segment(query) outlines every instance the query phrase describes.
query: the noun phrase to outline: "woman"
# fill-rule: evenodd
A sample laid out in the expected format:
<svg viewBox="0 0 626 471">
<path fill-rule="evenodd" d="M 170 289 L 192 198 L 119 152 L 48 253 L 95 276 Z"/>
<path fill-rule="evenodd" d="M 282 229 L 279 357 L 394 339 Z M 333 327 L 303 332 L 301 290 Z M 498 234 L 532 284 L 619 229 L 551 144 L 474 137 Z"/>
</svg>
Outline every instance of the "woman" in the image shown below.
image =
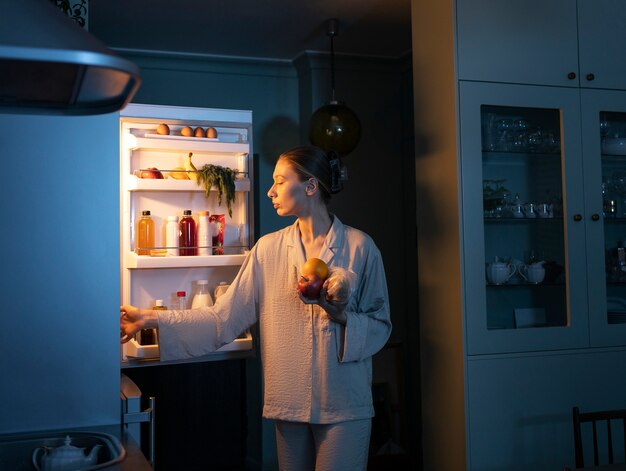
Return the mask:
<svg viewBox="0 0 626 471">
<path fill-rule="evenodd" d="M 181 359 L 206 354 L 233 340 L 258 320 L 264 381 L 263 417 L 275 420 L 280 470 L 366 470 L 373 407 L 371 393 L 371 357 L 384 346 L 391 332 L 387 288 L 381 256 L 373 241 L 365 233 L 345 225 L 326 210 L 331 194 L 340 190 L 338 162 L 316 147 L 300 146 L 280 155 L 273 174 L 274 182 L 267 194 L 279 215 L 298 217 L 293 225 L 260 238 L 249 254 L 231 285 L 212 307 L 191 311 L 150 311 L 126 305 L 120 308 L 122 341 L 127 341 L 142 328 L 159 327 L 161 360 Z M 325 260 L 330 272 L 316 303 L 312 304 L 297 294 L 296 287 L 305 261 L 313 257 Z"/>
</svg>

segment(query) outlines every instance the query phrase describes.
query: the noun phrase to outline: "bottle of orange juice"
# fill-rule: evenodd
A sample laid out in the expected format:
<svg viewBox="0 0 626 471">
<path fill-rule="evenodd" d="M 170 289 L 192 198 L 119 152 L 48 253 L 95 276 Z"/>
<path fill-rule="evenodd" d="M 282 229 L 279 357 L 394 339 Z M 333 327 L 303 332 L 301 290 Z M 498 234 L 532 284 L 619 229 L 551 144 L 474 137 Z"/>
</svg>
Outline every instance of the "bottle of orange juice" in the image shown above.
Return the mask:
<svg viewBox="0 0 626 471">
<path fill-rule="evenodd" d="M 150 248 L 154 248 L 155 242 L 155 235 L 154 222 L 151 217 L 151 212 L 148 210 L 144 210 L 140 219 L 138 220 L 137 225 L 135 251 L 138 255 L 150 255 Z"/>
</svg>

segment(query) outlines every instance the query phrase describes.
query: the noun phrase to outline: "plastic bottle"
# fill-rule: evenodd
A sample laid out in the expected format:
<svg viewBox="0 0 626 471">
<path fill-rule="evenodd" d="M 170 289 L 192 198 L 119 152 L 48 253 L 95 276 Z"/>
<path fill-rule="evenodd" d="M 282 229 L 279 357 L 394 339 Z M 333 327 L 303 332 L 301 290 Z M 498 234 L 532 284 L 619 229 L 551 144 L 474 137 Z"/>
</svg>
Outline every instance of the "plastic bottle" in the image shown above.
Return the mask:
<svg viewBox="0 0 626 471">
<path fill-rule="evenodd" d="M 190 210 L 184 210 L 184 214 L 179 224 L 180 231 L 179 242 L 179 254 L 182 256 L 193 256 L 197 255 L 196 225 L 195 220 L 191 217 L 192 211 Z"/>
<path fill-rule="evenodd" d="M 211 228 L 209 222 L 209 211 L 201 211 L 197 214 L 199 215 L 197 233 L 198 255 L 208 255 L 211 253 L 209 248 L 212 244 L 212 239 Z"/>
<path fill-rule="evenodd" d="M 179 231 L 178 216 L 173 216 L 168 216 L 166 226 L 166 240 L 167 254 L 170 256 L 178 256 L 179 235 Z"/>
<path fill-rule="evenodd" d="M 196 293 L 194 296 L 191 309 L 196 309 L 198 308 L 211 306 L 213 305 L 213 301 L 209 292 L 208 285 L 208 280 L 198 280 L 197 282 L 198 288 Z"/>
<path fill-rule="evenodd" d="M 176 298 L 177 303 L 175 309 L 182 310 L 183 310 L 187 309 L 187 305 L 186 292 L 184 291 L 177 291 L 177 300 Z"/>
<path fill-rule="evenodd" d="M 149 210 L 144 210 L 137 224 L 137 229 L 135 251 L 138 255 L 150 255 L 150 248 L 153 248 L 155 244 L 155 239 L 154 222 L 151 217 L 151 214 Z"/>
</svg>

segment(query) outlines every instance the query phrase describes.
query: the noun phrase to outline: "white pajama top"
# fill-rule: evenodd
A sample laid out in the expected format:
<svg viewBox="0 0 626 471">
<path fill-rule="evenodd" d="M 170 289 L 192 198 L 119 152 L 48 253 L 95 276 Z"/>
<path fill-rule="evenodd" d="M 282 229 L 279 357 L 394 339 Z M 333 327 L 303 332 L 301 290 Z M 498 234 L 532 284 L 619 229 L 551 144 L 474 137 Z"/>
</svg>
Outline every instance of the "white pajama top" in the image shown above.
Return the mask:
<svg viewBox="0 0 626 471">
<path fill-rule="evenodd" d="M 374 413 L 371 394 L 372 369 L 371 357 L 384 346 L 391 332 L 391 326 L 387 287 L 381 255 L 371 238 L 363 232 L 343 224 L 335 216 L 319 257 L 327 263 L 331 274 L 336 266 L 357 274 L 351 296 L 346 308 L 347 322 L 345 327 L 331 320 L 324 310 L 316 304 L 305 304 L 298 298 L 296 287 L 305 259 L 297 220 L 293 225 L 262 237 L 249 253 L 236 277 L 228 289 L 212 307 L 182 311 L 158 311 L 161 360 L 183 359 L 207 354 L 232 341 L 241 333 L 258 321 L 260 334 L 260 347 L 264 379 L 264 399 L 263 416 L 270 419 L 326 424 L 373 417 Z"/>
</svg>

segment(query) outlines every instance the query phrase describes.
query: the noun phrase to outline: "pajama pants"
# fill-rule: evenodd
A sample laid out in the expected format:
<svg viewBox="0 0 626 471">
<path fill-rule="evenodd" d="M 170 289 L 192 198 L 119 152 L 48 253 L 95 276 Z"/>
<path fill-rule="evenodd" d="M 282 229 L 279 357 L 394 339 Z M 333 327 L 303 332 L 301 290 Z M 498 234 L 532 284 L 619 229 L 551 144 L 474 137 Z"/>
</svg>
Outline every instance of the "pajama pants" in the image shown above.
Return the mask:
<svg viewBox="0 0 626 471">
<path fill-rule="evenodd" d="M 367 466 L 371 428 L 371 419 L 364 419 L 330 424 L 313 424 L 298 422 L 276 421 L 276 437 L 279 467 L 280 471 L 365 471 Z"/>
</svg>

